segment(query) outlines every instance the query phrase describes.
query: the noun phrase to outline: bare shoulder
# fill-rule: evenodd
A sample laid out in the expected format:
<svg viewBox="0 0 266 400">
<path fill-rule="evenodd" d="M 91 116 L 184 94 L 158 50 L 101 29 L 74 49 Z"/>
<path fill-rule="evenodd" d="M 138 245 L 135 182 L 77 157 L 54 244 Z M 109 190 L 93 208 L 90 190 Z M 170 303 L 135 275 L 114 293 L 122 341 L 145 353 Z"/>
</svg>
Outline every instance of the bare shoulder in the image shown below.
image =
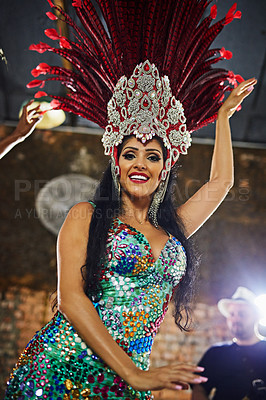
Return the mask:
<svg viewBox="0 0 266 400">
<path fill-rule="evenodd" d="M 80 293 L 80 289 L 83 288 L 82 278 L 80 269 L 84 264 L 86 260 L 87 249 L 89 234 L 90 221 L 94 210 L 92 205 L 86 202 L 82 202 L 77 204 L 70 209 L 66 218 L 60 230 L 57 240 L 57 255 L 60 292 L 64 291 L 66 299 L 66 293 L 69 293 L 70 299 L 74 291 Z"/>
<path fill-rule="evenodd" d="M 84 219 L 91 218 L 92 214 L 93 214 L 94 208 L 92 204 L 88 202 L 81 202 L 76 204 L 69 210 L 68 217 L 76 219 Z"/>
<path fill-rule="evenodd" d="M 65 234 L 70 234 L 70 236 L 75 237 L 85 234 L 84 233 L 88 234 L 90 224 L 92 215 L 94 211 L 93 205 L 87 202 L 80 202 L 75 205 L 70 209 L 66 218 L 61 228 L 59 235 L 61 236 Z"/>
</svg>

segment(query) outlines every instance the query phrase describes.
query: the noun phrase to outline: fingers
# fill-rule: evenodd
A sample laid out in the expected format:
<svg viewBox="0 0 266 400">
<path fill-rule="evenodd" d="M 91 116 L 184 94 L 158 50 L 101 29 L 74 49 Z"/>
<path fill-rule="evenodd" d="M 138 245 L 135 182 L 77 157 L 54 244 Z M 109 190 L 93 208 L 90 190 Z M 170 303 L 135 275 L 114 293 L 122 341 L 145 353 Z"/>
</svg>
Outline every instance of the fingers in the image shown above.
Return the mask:
<svg viewBox="0 0 266 400">
<path fill-rule="evenodd" d="M 170 381 L 173 382 L 180 381 L 184 383 L 194 384 L 198 384 L 207 382 L 208 379 L 205 377 L 200 375 L 196 375 L 191 373 L 180 372 L 178 373 L 174 373 L 169 376 Z"/>
<path fill-rule="evenodd" d="M 253 85 L 257 83 L 257 79 L 254 77 L 255 78 L 251 78 L 242 82 L 243 83 L 240 83 L 239 87 L 241 87 L 244 91 L 248 86 Z"/>
<path fill-rule="evenodd" d="M 244 99 L 252 92 L 257 82 L 257 78 L 252 78 L 247 80 L 240 83 L 231 93 L 220 108 L 220 115 L 225 115 L 229 118 L 233 115 L 235 111 L 239 108 Z"/>
<path fill-rule="evenodd" d="M 180 364 L 176 365 L 172 365 L 171 372 L 171 373 L 176 374 L 181 374 L 189 378 L 190 379 L 198 378 L 199 376 L 200 375 L 195 375 L 195 373 L 199 373 L 204 371 L 204 368 L 199 366 L 187 364 Z"/>
<path fill-rule="evenodd" d="M 31 99 L 25 106 L 26 108 L 34 102 L 34 99 Z"/>
<path fill-rule="evenodd" d="M 188 389 L 190 384 L 197 384 L 206 382 L 208 379 L 205 377 L 197 374 L 202 372 L 205 369 L 196 365 L 188 364 L 177 364 L 168 366 L 156 368 L 145 372 L 145 374 L 142 370 L 141 377 L 145 380 L 141 380 L 138 384 L 136 381 L 136 389 L 138 386 L 138 390 L 160 390 L 166 388 L 172 390 L 181 390 Z M 139 375 L 136 377 L 139 378 Z"/>
<path fill-rule="evenodd" d="M 185 371 L 198 372 L 203 372 L 204 370 L 204 368 L 196 365 L 191 364 L 187 364 L 179 363 L 181 364 L 172 365 L 173 370 L 174 369 L 181 370 L 181 369 Z"/>
<path fill-rule="evenodd" d="M 254 86 L 257 82 L 256 78 L 251 78 L 239 84 L 239 86 L 235 89 L 238 94 L 242 94 L 243 92 L 248 91 L 248 93 L 252 91 L 254 87 Z"/>
<path fill-rule="evenodd" d="M 187 388 L 190 386 L 187 384 L 198 384 L 202 383 L 207 382 L 208 379 L 206 377 L 199 375 L 195 375 L 195 372 L 203 372 L 204 368 L 192 365 L 177 365 L 172 367 L 171 371 L 169 371 L 168 377 L 169 383 L 172 387 L 174 385 L 173 384 L 182 386 L 182 388 Z"/>
<path fill-rule="evenodd" d="M 40 109 L 40 105 L 39 103 L 36 107 L 32 108 L 28 108 L 34 103 L 35 100 L 33 99 L 31 100 L 26 104 L 23 107 L 23 114 L 25 114 L 31 111 L 36 110 L 34 111 L 39 111 Z"/>
<path fill-rule="evenodd" d="M 27 108 L 26 113 L 26 118 L 28 123 L 33 125 L 40 121 L 42 118 L 41 110 L 39 104 L 38 106 L 34 108 L 29 110 Z"/>
<path fill-rule="evenodd" d="M 34 111 L 35 112 L 41 112 L 41 109 L 39 104 L 37 107 L 36 105 L 36 107 L 29 110 L 26 111 L 32 112 Z"/>
<path fill-rule="evenodd" d="M 241 92 L 239 94 L 239 103 L 241 103 L 247 96 L 251 94 L 254 89 L 254 85 L 258 82 L 256 81 L 254 82 L 252 84 L 252 82 L 247 85 L 245 85 L 245 87 L 241 89 Z"/>
<path fill-rule="evenodd" d="M 33 110 L 29 110 L 28 113 L 28 117 L 29 119 L 34 118 L 38 118 L 40 114 L 39 112 L 40 110 L 39 111 L 36 109 L 31 109 Z"/>
<path fill-rule="evenodd" d="M 43 116 L 39 116 L 41 117 L 33 118 L 32 117 L 32 122 L 30 124 L 32 128 L 34 126 L 42 120 Z"/>
<path fill-rule="evenodd" d="M 28 108 L 34 101 L 34 99 L 30 100 L 29 102 L 23 106 L 22 113 L 25 114 L 28 112 Z"/>
</svg>

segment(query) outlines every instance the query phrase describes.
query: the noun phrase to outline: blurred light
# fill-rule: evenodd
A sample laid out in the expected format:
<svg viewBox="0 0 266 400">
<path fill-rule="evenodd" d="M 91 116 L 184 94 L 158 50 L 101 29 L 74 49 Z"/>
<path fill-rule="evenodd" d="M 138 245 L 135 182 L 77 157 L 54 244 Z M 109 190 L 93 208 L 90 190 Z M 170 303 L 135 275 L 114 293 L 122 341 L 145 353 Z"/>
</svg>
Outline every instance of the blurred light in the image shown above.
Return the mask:
<svg viewBox="0 0 266 400">
<path fill-rule="evenodd" d="M 263 318 L 259 320 L 259 324 L 264 327 L 266 327 L 266 318 Z"/>
<path fill-rule="evenodd" d="M 39 129 L 50 129 L 59 126 L 64 122 L 66 118 L 65 114 L 63 110 L 55 110 L 51 109 L 50 103 L 46 101 L 35 101 L 26 108 L 30 110 L 39 106 L 40 106 L 41 111 L 46 111 L 41 120 L 36 126 Z M 26 103 L 23 103 L 19 114 L 19 118 L 21 116 L 23 107 Z"/>
<path fill-rule="evenodd" d="M 263 294 L 256 297 L 255 302 L 256 306 L 259 308 L 261 315 L 262 313 L 263 318 L 265 317 L 266 319 L 266 294 Z"/>
<path fill-rule="evenodd" d="M 260 314 L 260 318 L 258 322 L 257 332 L 257 336 L 262 340 L 265 340 L 266 336 L 266 294 L 262 294 L 257 297 L 256 298 L 254 302 L 258 309 Z"/>
</svg>

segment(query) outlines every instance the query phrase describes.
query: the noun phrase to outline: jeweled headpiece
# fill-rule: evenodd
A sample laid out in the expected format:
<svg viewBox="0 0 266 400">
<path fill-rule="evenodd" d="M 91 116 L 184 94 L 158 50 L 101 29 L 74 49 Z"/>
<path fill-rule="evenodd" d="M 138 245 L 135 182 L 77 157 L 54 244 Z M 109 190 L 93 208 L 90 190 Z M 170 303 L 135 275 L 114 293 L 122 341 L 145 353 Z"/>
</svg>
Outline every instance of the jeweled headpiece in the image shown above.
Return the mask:
<svg viewBox="0 0 266 400">
<path fill-rule="evenodd" d="M 224 58 L 229 59 L 233 54 L 223 48 L 210 49 L 211 44 L 226 24 L 241 16 L 235 3 L 224 18 L 212 24 L 217 14 L 217 5 L 212 5 L 209 16 L 202 18 L 212 0 L 121 0 L 95 0 L 98 7 L 98 13 L 91 0 L 74 0 L 72 4 L 83 29 L 62 9 L 47 0 L 56 13 L 47 12 L 47 16 L 52 20 L 60 19 L 68 24 L 72 31 L 72 39 L 62 36 L 54 29 L 46 29 L 45 33 L 50 39 L 59 41 L 59 49 L 42 42 L 37 45 L 31 45 L 29 49 L 41 52 L 50 51 L 63 57 L 73 65 L 72 69 L 40 63 L 32 72 L 34 77 L 44 74 L 53 75 L 43 80 L 35 79 L 26 86 L 44 88 L 45 81 L 58 80 L 69 90 L 66 96 L 55 96 L 50 94 L 54 108 L 72 112 L 93 122 L 105 129 L 103 140 L 106 154 L 111 154 L 114 179 L 119 172 L 116 154 L 117 146 L 125 136 L 132 134 L 143 141 L 148 140 L 155 135 L 160 137 L 167 149 L 167 158 L 161 179 L 167 184 L 168 172 L 180 154 L 185 154 L 190 144 L 190 133 L 214 121 L 226 91 L 232 90 L 231 85 L 235 86 L 244 79 L 225 69 L 213 68 L 214 64 Z M 39 91 L 34 97 L 46 96 L 47 92 Z M 161 199 L 165 191 L 165 187 L 161 191 Z"/>
<path fill-rule="evenodd" d="M 116 167 L 117 175 L 118 173 L 118 162 L 115 149 L 127 135 L 134 135 L 144 143 L 156 136 L 160 137 L 167 150 L 167 158 L 161 176 L 164 181 L 169 171 L 178 158 L 180 153 L 187 154 L 187 149 L 191 143 L 190 135 L 186 127 L 186 121 L 182 104 L 172 94 L 168 77 L 165 76 L 161 78 L 155 65 L 147 61 L 136 66 L 133 73 L 129 79 L 124 76 L 121 77 L 115 87 L 113 95 L 107 105 L 108 117 L 108 122 L 102 139 L 106 155 L 111 155 Z"/>
</svg>

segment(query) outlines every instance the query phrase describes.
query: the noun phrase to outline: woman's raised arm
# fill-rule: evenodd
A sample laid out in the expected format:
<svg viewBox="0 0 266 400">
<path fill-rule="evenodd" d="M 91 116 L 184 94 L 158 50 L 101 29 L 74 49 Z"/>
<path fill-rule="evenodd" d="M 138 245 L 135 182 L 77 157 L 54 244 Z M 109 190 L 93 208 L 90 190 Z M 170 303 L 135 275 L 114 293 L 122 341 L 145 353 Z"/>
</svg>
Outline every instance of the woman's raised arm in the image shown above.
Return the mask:
<svg viewBox="0 0 266 400">
<path fill-rule="evenodd" d="M 212 214 L 217 208 L 223 200 L 232 186 L 234 181 L 233 168 L 233 155 L 229 119 L 234 113 L 243 100 L 252 92 L 254 86 L 258 81 L 254 78 L 243 82 L 234 89 L 219 110 L 216 125 L 216 134 L 209 181 L 205 184 L 190 198 L 182 205 L 177 210 L 178 215 L 182 218 L 185 227 L 186 233 L 188 237 L 197 231 L 200 227 Z"/>
</svg>

